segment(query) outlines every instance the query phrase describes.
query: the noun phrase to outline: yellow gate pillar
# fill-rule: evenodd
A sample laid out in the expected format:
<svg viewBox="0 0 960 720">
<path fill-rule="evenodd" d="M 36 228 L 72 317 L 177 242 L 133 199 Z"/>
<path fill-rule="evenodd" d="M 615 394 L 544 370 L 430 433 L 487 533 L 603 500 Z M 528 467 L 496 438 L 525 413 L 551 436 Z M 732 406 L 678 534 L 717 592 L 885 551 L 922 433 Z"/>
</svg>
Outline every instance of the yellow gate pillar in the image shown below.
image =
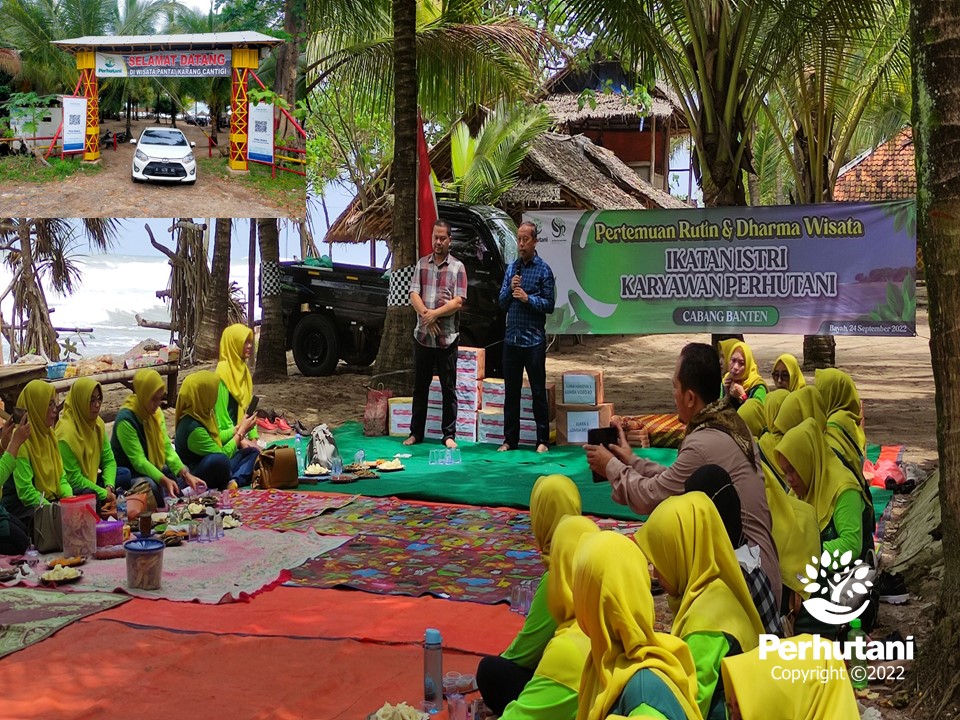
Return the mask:
<svg viewBox="0 0 960 720">
<path fill-rule="evenodd" d="M 250 70 L 259 66 L 259 50 L 233 47 L 232 52 L 232 77 L 230 139 L 228 166 L 232 170 L 247 171 L 247 144 L 249 125 L 248 83 Z"/>
<path fill-rule="evenodd" d="M 99 118 L 98 85 L 96 74 L 96 68 L 95 51 L 78 51 L 76 57 L 76 66 L 79 72 L 81 92 L 86 99 L 86 130 L 83 159 L 85 161 L 95 161 L 100 159 L 99 136 Z"/>
</svg>

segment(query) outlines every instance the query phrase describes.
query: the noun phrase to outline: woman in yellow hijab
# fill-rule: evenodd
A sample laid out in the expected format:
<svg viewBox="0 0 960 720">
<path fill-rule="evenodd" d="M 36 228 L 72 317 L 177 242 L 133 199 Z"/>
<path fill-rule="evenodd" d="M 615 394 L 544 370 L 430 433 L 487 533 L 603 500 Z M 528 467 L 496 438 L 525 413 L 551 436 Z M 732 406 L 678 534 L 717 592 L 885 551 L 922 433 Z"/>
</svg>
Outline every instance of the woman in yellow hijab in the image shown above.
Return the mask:
<svg viewBox="0 0 960 720">
<path fill-rule="evenodd" d="M 670 604 L 675 616 L 671 632 L 689 646 L 697 671 L 697 705 L 706 720 L 725 720 L 725 701 L 719 666 L 723 658 L 757 647 L 764 628 L 719 513 L 709 498 L 700 491 L 669 498 L 657 507 L 634 537 L 670 598 Z"/>
<path fill-rule="evenodd" d="M 253 397 L 253 384 L 252 377 L 246 362 L 252 352 L 254 344 L 254 335 L 252 329 L 240 323 L 228 326 L 220 337 L 219 360 L 215 371 L 220 381 L 215 411 L 221 442 L 227 442 L 235 435 L 241 435 L 240 449 L 252 451 L 254 455 L 260 451 L 255 441 L 258 435 L 255 423 L 255 416 L 248 416 L 246 412 Z"/>
<path fill-rule="evenodd" d="M 66 477 L 53 428 L 57 417 L 57 407 L 56 392 L 53 385 L 42 380 L 32 380 L 24 387 L 17 400 L 17 407 L 25 409 L 30 430 L 29 438 L 20 446 L 13 474 L 6 482 L 3 491 L 3 503 L 10 514 L 27 522 L 27 526 L 32 526 L 33 511 L 38 506 L 67 497 L 73 497 L 73 492 Z"/>
<path fill-rule="evenodd" d="M 826 416 L 826 428 L 827 442 L 848 469 L 855 475 L 864 488 L 869 487 L 863 475 L 866 441 L 865 434 L 861 426 L 862 414 L 860 397 L 852 379 L 848 374 L 834 368 L 818 369 L 815 375 L 816 385 L 823 399 Z"/>
<path fill-rule="evenodd" d="M 481 659 L 477 671 L 477 684 L 486 705 L 499 715 L 511 701 L 516 700 L 525 686 L 530 681 L 548 643 L 556 631 L 557 624 L 550 612 L 547 601 L 553 536 L 558 524 L 566 515 L 581 515 L 581 499 L 576 484 L 566 476 L 555 474 L 538 478 L 532 489 L 530 503 L 530 522 L 545 570 L 531 603 L 524 625 L 510 646 L 500 656 L 487 656 Z"/>
<path fill-rule="evenodd" d="M 826 417 L 823 400 L 818 389 L 813 386 L 806 386 L 791 393 L 784 399 L 778 412 L 774 424 L 775 429 L 781 436 L 808 418 L 813 419 L 822 430 L 826 425 Z"/>
<path fill-rule="evenodd" d="M 103 398 L 103 392 L 100 383 L 84 376 L 76 380 L 70 389 L 65 400 L 61 417 L 56 426 L 55 431 L 66 476 L 75 494 L 96 494 L 99 503 L 116 501 L 115 488 L 119 480 L 121 486 L 129 486 L 131 474 L 128 468 L 118 468 L 110 443 L 106 441 L 104 423 L 99 414 Z"/>
<path fill-rule="evenodd" d="M 752 436 L 757 440 L 762 435 L 765 429 L 765 422 L 764 403 L 754 398 L 750 398 L 739 407 L 737 411 L 740 416 L 745 422 Z"/>
<path fill-rule="evenodd" d="M 868 511 L 872 519 L 872 502 L 854 477 L 843 465 L 827 444 L 822 429 L 814 419 L 807 419 L 786 433 L 775 450 L 788 483 L 797 497 L 811 505 L 815 510 L 823 551 L 852 552 L 854 558 L 861 558 L 872 546 L 872 528 L 866 520 Z"/>
<path fill-rule="evenodd" d="M 576 550 L 583 539 L 599 533 L 599 529 L 593 521 L 580 515 L 567 515 L 556 526 L 552 541 L 551 568 L 547 582 L 547 600 L 550 613 L 557 624 L 557 629 L 545 648 L 531 680 L 527 683 L 517 699 L 509 703 L 501 716 L 501 720 L 575 720 L 578 709 L 579 689 L 584 668 L 590 652 L 590 642 L 577 623 L 573 605 L 573 567 Z"/>
<path fill-rule="evenodd" d="M 784 353 L 777 357 L 774 364 L 772 374 L 773 380 L 777 389 L 784 389 L 791 392 L 803 387 L 807 384 L 803 375 L 797 358 L 793 355 L 788 353 Z"/>
<path fill-rule="evenodd" d="M 829 649 L 823 647 L 819 657 L 831 659 L 799 659 L 785 660 L 778 656 L 761 660 L 759 648 L 724 660 L 721 669 L 730 709 L 730 720 L 852 720 L 860 717 L 856 698 L 842 660 L 833 658 Z M 809 635 L 800 635 L 790 639 L 796 643 L 829 642 Z"/>
<path fill-rule="evenodd" d="M 207 485 L 219 490 L 237 486 L 242 478 L 248 485 L 250 477 L 239 478 L 238 472 L 243 471 L 252 474 L 252 460 L 257 456 L 238 453 L 242 437 L 240 431 L 235 432 L 225 443 L 221 438 L 215 412 L 220 379 L 214 372 L 202 370 L 191 374 L 183 382 L 177 399 L 175 425 L 175 446 L 179 455 Z"/>
<path fill-rule="evenodd" d="M 166 395 L 165 381 L 155 369 L 140 369 L 133 377 L 133 393 L 126 399 L 116 417 L 110 444 L 119 467 L 129 468 L 134 479 L 147 478 L 152 488 L 159 507 L 164 504 L 164 492 L 171 496 L 179 495 L 181 486 L 189 485 L 194 491 L 202 490 L 202 483 L 183 462 L 174 449 L 167 431 L 165 418 L 160 407 Z M 119 486 L 126 490 L 130 489 L 120 481 Z"/>
<path fill-rule="evenodd" d="M 739 341 L 731 347 L 727 367 L 727 372 L 723 379 L 724 392 L 730 397 L 732 403 L 737 407 L 749 398 L 755 398 L 762 403 L 767 393 L 767 388 L 762 379 L 750 348 L 745 342 Z"/>
<path fill-rule="evenodd" d="M 577 621 L 590 640 L 590 658 L 583 673 L 577 720 L 600 720 L 612 716 L 656 718 L 660 720 L 696 720 L 702 718 L 697 702 L 696 668 L 688 646 L 679 638 L 654 630 L 655 613 L 647 562 L 637 546 L 626 537 L 609 530 L 583 539 L 574 560 L 573 602 Z"/>
</svg>

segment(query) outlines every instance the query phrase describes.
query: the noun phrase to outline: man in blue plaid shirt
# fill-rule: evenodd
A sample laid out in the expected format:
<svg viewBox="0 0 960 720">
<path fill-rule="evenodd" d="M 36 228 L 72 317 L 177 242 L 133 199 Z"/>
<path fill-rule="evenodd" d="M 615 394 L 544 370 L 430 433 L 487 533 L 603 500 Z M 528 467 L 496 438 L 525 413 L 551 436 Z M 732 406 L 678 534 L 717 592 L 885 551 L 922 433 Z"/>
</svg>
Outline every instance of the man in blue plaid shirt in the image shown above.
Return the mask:
<svg viewBox="0 0 960 720">
<path fill-rule="evenodd" d="M 506 325 L 503 362 L 505 387 L 504 426 L 505 441 L 497 451 L 507 451 L 518 447 L 520 430 L 520 400 L 524 368 L 530 384 L 537 437 L 537 452 L 546 452 L 549 448 L 549 413 L 546 389 L 546 338 L 545 327 L 546 315 L 553 312 L 555 301 L 555 280 L 551 268 L 536 254 L 537 230 L 532 222 L 522 222 L 518 228 L 518 259 L 507 269 L 499 297 L 499 303 L 506 312 Z"/>
</svg>

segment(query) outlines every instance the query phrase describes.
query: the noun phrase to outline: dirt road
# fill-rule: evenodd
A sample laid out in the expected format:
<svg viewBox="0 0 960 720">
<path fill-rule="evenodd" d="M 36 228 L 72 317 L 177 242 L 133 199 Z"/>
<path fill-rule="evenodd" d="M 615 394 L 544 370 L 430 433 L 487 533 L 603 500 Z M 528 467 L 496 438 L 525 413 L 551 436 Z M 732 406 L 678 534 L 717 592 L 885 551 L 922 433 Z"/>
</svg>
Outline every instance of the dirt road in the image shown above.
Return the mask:
<svg viewBox="0 0 960 720">
<path fill-rule="evenodd" d="M 214 175 L 201 167 L 195 185 L 147 183 L 133 183 L 130 176 L 135 145 L 122 144 L 114 151 L 112 145 L 102 149 L 102 171 L 90 176 L 75 175 L 60 182 L 10 184 L 0 185 L 0 215 L 15 217 L 207 217 L 303 217 L 305 213 L 305 194 L 298 200 L 279 204 L 233 178 Z M 177 126 L 185 132 L 189 140 L 195 142 L 198 157 L 207 157 L 207 139 L 197 127 L 181 124 Z M 114 132 L 124 127 L 120 122 L 110 122 L 101 127 L 101 134 L 108 128 Z M 133 124 L 133 136 L 138 138 L 140 130 L 149 122 L 141 121 Z M 227 142 L 226 131 L 220 133 L 220 143 Z"/>
</svg>

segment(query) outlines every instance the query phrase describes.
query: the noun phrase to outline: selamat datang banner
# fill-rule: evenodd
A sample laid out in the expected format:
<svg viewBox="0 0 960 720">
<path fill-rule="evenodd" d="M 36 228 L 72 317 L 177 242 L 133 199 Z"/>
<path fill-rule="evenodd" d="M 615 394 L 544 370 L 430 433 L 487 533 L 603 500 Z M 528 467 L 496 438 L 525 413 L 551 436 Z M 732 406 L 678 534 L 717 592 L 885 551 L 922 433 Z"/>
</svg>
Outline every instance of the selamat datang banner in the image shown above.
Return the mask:
<svg viewBox="0 0 960 720">
<path fill-rule="evenodd" d="M 531 211 L 522 216 L 539 228 L 537 251 L 555 272 L 557 288 L 556 309 L 546 322 L 548 334 L 660 334 L 697 332 L 909 336 L 916 335 L 916 209 L 914 200 L 878 203 L 834 203 L 804 206 L 733 207 L 682 210 L 570 211 Z"/>
<path fill-rule="evenodd" d="M 165 51 L 131 54 L 96 53 L 96 77 L 230 77 L 232 52 L 228 50 L 206 51 Z"/>
</svg>

